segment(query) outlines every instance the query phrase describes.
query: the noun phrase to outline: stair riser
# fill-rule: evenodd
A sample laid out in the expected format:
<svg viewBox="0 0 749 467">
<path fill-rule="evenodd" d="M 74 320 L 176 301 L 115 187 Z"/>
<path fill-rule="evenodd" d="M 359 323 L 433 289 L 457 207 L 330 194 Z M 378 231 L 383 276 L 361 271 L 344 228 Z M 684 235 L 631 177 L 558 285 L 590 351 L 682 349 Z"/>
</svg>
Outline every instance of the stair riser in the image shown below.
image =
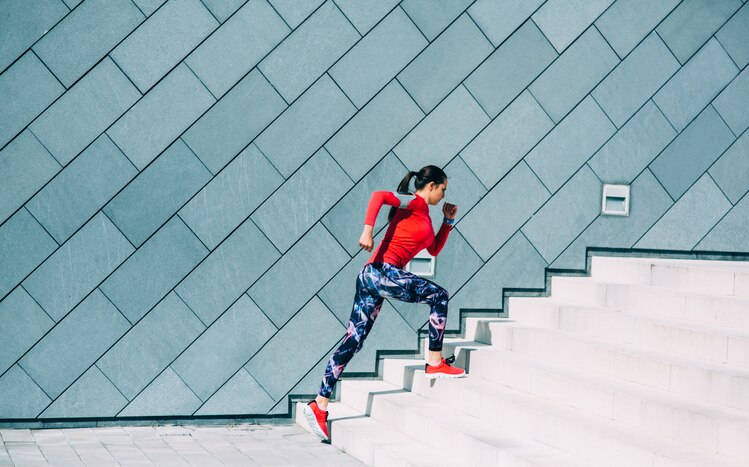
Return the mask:
<svg viewBox="0 0 749 467">
<path fill-rule="evenodd" d="M 631 354 L 586 343 L 567 336 L 542 334 L 531 328 L 514 328 L 510 326 L 492 325 L 493 342 L 499 347 L 561 365 L 572 366 L 586 370 L 692 397 L 737 409 L 749 411 L 749 378 L 737 377 Z"/>
<path fill-rule="evenodd" d="M 650 263 L 635 261 L 625 261 L 607 258 L 593 257 L 591 269 L 591 275 L 595 280 L 603 282 L 635 284 L 640 285 L 650 285 L 684 291 L 692 293 L 746 297 L 749 291 L 740 286 L 749 278 L 749 273 L 715 269 L 703 266 L 696 266 Z"/>
<path fill-rule="evenodd" d="M 563 277 L 553 277 L 551 298 L 575 301 L 582 304 L 613 308 L 650 317 L 675 319 L 743 332 L 749 332 L 749 321 L 747 317 L 749 310 L 749 302 L 742 300 L 688 294 L 684 292 L 662 289 L 655 289 L 619 284 L 609 284 L 594 282 L 589 280 Z M 512 308 L 508 311 L 512 314 Z"/>
<path fill-rule="evenodd" d="M 533 308 L 531 303 L 518 302 L 510 311 L 511 320 L 525 325 L 559 329 L 577 334 L 606 339 L 616 342 L 631 343 L 643 348 L 651 348 L 663 351 L 701 359 L 738 368 L 749 368 L 749 338 L 718 333 L 686 329 L 652 321 L 646 317 L 641 318 L 622 314 L 615 311 L 604 311 L 591 308 L 553 305 L 549 304 Z"/>
</svg>

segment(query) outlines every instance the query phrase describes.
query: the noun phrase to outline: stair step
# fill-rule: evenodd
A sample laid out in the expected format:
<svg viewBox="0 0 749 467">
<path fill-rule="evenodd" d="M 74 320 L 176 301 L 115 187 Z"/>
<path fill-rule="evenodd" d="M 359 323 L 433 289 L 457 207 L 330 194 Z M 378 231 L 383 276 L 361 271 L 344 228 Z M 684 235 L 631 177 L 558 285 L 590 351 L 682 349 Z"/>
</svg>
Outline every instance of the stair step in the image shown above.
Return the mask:
<svg viewBox="0 0 749 467">
<path fill-rule="evenodd" d="M 508 321 L 504 323 L 491 322 L 491 344 L 516 352 L 565 366 L 572 366 L 590 371 L 688 396 L 734 409 L 749 411 L 749 371 L 713 364 L 692 358 L 663 353 L 586 336 L 576 335 L 557 330 L 519 326 Z"/>
<path fill-rule="evenodd" d="M 596 306 L 600 306 L 650 316 L 681 320 L 698 324 L 702 324 L 717 328 L 732 329 L 744 333 L 749 333 L 749 302 L 748 298 L 732 297 L 723 297 L 693 293 L 646 285 L 619 284 L 600 282 L 590 278 L 552 277 L 551 298 Z"/>
<path fill-rule="evenodd" d="M 650 285 L 713 295 L 730 295 L 749 298 L 749 263 L 745 262 L 725 261 L 677 260 L 653 258 L 593 257 L 591 265 L 591 276 L 598 281 Z"/>
<path fill-rule="evenodd" d="M 634 427 L 651 430 L 661 436 L 669 437 L 713 452 L 717 452 L 739 459 L 749 461 L 749 451 L 744 446 L 749 447 L 749 414 L 706 403 L 664 391 L 573 368 L 551 364 L 503 349 L 494 349 L 471 353 L 471 377 L 477 377 L 500 384 Z"/>
<path fill-rule="evenodd" d="M 464 413 L 451 407 L 436 403 L 383 381 L 375 385 L 370 382 L 353 380 L 342 381 L 341 402 L 366 412 L 385 426 L 397 428 L 412 438 L 423 439 L 435 449 L 448 449 L 455 452 L 461 461 L 458 465 L 507 466 L 568 466 L 591 467 L 590 463 L 577 459 L 569 454 L 536 441 L 519 438 L 509 430 L 500 428 L 495 424 Z M 425 379 L 421 370 L 420 377 Z"/>
<path fill-rule="evenodd" d="M 509 317 L 514 322 L 535 326 L 554 328 L 569 332 L 601 338 L 648 348 L 657 348 L 665 352 L 679 354 L 706 360 L 715 363 L 749 369 L 749 333 L 746 333 L 660 317 L 655 317 L 597 306 L 576 304 L 572 302 L 547 298 L 536 298 L 514 297 L 518 300 L 510 300 Z"/>
<path fill-rule="evenodd" d="M 512 433 L 511 438 L 518 439 L 530 438 L 589 463 L 611 466 L 653 465 L 706 466 L 724 467 L 746 465 L 720 455 L 708 453 L 683 443 L 655 438 L 652 433 L 629 427 L 529 395 L 510 388 L 474 377 L 460 379 L 432 381 L 425 378 L 422 370 L 415 370 L 413 392 L 400 391 L 392 384 L 389 390 L 381 390 L 372 396 L 370 414 L 390 426 L 398 426 L 408 434 L 424 432 L 433 439 L 442 440 L 449 436 L 455 439 L 454 444 L 465 449 L 466 437 L 488 436 L 502 429 Z M 347 386 L 346 391 L 366 392 L 368 386 L 361 381 L 358 385 Z M 452 407 L 456 401 L 463 401 L 464 407 L 460 410 Z"/>
</svg>

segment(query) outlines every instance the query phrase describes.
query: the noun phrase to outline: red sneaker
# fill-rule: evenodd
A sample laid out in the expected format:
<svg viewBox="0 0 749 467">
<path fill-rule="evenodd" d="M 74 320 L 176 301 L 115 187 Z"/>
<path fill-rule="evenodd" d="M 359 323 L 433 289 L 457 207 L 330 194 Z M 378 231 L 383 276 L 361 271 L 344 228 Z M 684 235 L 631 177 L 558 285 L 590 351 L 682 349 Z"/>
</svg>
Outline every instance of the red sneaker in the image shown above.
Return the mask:
<svg viewBox="0 0 749 467">
<path fill-rule="evenodd" d="M 321 411 L 316 401 L 312 399 L 304 408 L 304 414 L 313 432 L 319 437 L 324 440 L 328 440 L 329 438 L 327 426 L 328 411 Z"/>
<path fill-rule="evenodd" d="M 466 376 L 465 370 L 449 365 L 455 361 L 455 357 L 454 355 L 446 359 L 444 357 L 439 365 L 433 366 L 425 362 L 425 374 L 428 379 L 445 378 L 460 378 Z"/>
</svg>

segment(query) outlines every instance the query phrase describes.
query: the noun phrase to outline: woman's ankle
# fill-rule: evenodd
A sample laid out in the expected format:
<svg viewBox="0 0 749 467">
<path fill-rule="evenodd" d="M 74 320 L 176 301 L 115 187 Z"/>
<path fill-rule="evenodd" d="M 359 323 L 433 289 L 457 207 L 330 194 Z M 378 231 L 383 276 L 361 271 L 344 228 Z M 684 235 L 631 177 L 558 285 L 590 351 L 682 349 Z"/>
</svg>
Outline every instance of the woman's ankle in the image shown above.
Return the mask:
<svg viewBox="0 0 749 467">
<path fill-rule="evenodd" d="M 318 395 L 315 400 L 316 401 L 319 408 L 324 411 L 327 411 L 327 406 L 329 402 L 329 398 L 325 398 L 319 395 Z"/>
</svg>

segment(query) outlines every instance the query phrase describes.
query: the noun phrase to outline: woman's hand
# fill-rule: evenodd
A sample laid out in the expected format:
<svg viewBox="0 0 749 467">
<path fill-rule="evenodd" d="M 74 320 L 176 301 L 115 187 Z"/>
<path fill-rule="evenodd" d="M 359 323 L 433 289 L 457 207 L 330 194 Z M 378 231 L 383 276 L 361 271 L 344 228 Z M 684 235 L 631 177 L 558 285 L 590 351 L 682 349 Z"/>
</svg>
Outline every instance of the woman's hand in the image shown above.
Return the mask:
<svg viewBox="0 0 749 467">
<path fill-rule="evenodd" d="M 359 246 L 366 250 L 366 251 L 371 252 L 373 248 L 373 244 L 374 244 L 372 235 L 373 227 L 365 224 L 364 229 L 359 240 Z"/>
<path fill-rule="evenodd" d="M 444 217 L 448 219 L 454 219 L 458 209 L 458 206 L 450 203 L 445 202 L 442 209 Z"/>
</svg>

